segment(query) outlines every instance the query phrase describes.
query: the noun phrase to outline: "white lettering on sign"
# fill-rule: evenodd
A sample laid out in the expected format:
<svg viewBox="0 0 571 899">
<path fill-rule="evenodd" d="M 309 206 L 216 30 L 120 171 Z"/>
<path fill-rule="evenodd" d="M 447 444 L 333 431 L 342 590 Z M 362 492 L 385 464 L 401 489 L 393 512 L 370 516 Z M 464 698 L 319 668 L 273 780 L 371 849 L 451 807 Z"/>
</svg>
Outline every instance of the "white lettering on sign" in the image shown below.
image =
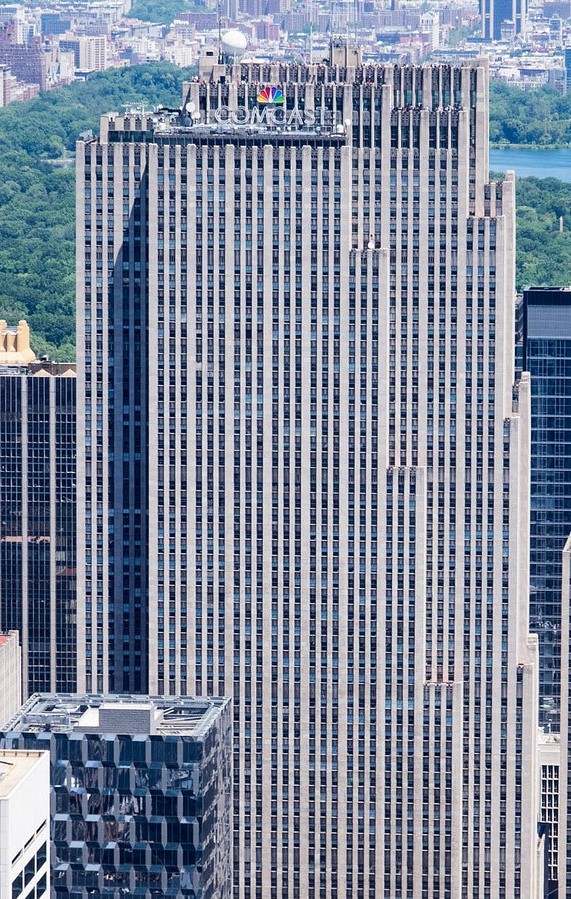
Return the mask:
<svg viewBox="0 0 571 899">
<path fill-rule="evenodd" d="M 237 107 L 233 109 L 226 106 L 220 106 L 219 108 L 210 110 L 210 118 L 220 124 L 228 124 L 240 126 L 267 125 L 279 127 L 296 126 L 310 126 L 315 124 L 316 120 L 315 113 L 311 110 L 300 110 L 296 108 L 288 111 L 281 106 L 273 106 L 255 107 L 251 110 L 244 107 Z"/>
</svg>

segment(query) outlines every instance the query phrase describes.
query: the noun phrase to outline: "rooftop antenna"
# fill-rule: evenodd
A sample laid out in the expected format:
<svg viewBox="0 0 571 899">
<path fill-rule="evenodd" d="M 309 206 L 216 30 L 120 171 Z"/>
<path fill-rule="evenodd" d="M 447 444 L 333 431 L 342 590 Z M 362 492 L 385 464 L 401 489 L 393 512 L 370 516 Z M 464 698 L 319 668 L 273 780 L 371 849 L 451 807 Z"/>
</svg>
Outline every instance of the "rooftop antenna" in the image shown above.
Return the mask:
<svg viewBox="0 0 571 899">
<path fill-rule="evenodd" d="M 222 62 L 222 43 L 221 20 L 221 0 L 218 0 L 217 8 L 218 26 L 218 63 L 221 64 Z"/>
</svg>

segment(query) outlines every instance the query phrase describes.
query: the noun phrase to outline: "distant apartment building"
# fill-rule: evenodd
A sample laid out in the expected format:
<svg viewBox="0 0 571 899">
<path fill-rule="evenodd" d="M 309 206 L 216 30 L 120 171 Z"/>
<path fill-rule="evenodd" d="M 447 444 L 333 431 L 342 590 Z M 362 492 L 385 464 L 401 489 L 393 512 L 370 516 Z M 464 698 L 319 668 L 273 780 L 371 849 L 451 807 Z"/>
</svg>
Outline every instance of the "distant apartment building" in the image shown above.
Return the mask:
<svg viewBox="0 0 571 899">
<path fill-rule="evenodd" d="M 12 21 L 16 18 L 18 14 L 20 9 L 20 5 L 2 5 L 0 8 L 0 26 L 4 25 Z"/>
<path fill-rule="evenodd" d="M 257 20 L 254 20 L 250 22 L 251 27 L 255 35 L 256 40 L 269 41 L 279 41 L 280 32 L 279 25 L 271 20 L 269 17 L 264 17 Z"/>
<path fill-rule="evenodd" d="M 11 73 L 10 67 L 1 63 L 0 68 L 0 108 L 7 106 L 11 101 L 12 87 L 15 80 Z"/>
<path fill-rule="evenodd" d="M 0 630 L 18 630 L 22 647 L 23 688 L 26 696 L 38 690 L 73 690 L 76 686 L 76 579 L 75 556 L 76 547 L 75 420 L 76 386 L 75 365 L 37 361 L 30 347 L 28 326 L 25 321 L 12 328 L 0 320 Z"/>
<path fill-rule="evenodd" d="M 47 899 L 50 894 L 49 834 L 50 772 L 48 753 L 37 751 L 13 751 L 0 749 L 0 897 L 6 899 Z"/>
<path fill-rule="evenodd" d="M 47 71 L 46 54 L 39 38 L 35 37 L 28 43 L 16 42 L 16 26 L 14 22 L 10 22 L 0 30 L 0 64 L 9 66 L 13 75 L 19 80 L 27 84 L 37 84 L 41 90 L 45 90 L 47 86 Z"/>
<path fill-rule="evenodd" d="M 215 30 L 218 26 L 218 17 L 216 12 L 206 12 L 198 11 L 196 12 L 185 12 L 178 15 L 177 14 L 176 21 L 184 22 L 195 27 L 199 31 Z"/>
<path fill-rule="evenodd" d="M 71 18 L 67 17 L 63 17 L 60 13 L 54 12 L 46 12 L 41 14 L 40 20 L 41 24 L 41 33 L 45 36 L 55 36 L 63 34 L 71 28 Z"/>
<path fill-rule="evenodd" d="M 12 631 L 7 634 L 0 633 L 0 727 L 4 726 L 8 721 L 19 709 L 22 703 L 21 651 L 19 641 L 19 635 L 17 631 Z"/>
<path fill-rule="evenodd" d="M 36 695 L 30 699 L 7 730 L 0 734 L 0 744 L 13 749 L 48 750 L 51 757 L 52 884 L 54 896 L 133 895 L 187 896 L 214 899 L 231 899 L 231 716 L 229 700 L 128 696 Z"/>
<path fill-rule="evenodd" d="M 108 47 L 106 35 L 80 35 L 82 36 L 62 38 L 59 44 L 61 51 L 72 51 L 74 54 L 76 70 L 84 72 L 101 71 L 107 69 L 107 49 Z"/>
</svg>

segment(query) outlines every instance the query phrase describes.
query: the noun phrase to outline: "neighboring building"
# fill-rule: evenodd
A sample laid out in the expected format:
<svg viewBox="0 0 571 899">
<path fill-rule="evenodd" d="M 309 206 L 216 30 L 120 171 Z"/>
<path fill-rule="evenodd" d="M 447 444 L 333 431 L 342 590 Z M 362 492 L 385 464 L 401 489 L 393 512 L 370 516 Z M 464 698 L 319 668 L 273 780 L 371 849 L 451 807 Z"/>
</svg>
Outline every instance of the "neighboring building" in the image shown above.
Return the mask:
<svg viewBox="0 0 571 899">
<path fill-rule="evenodd" d="M 30 347 L 28 325 L 24 322 L 13 328 L 0 320 L 0 630 L 18 630 L 22 648 L 23 689 L 26 696 L 37 690 L 76 689 L 76 462 L 75 365 L 37 361 Z"/>
<path fill-rule="evenodd" d="M 0 898 L 5 899 L 47 899 L 50 895 L 50 871 L 48 850 L 50 803 L 50 769 L 48 753 L 37 751 L 11 751 L 2 749 L 0 753 Z"/>
<path fill-rule="evenodd" d="M 185 90 L 182 112 L 112 114 L 102 119 L 101 136 L 77 146 L 78 412 L 85 436 L 78 444 L 78 560 L 81 631 L 86 640 L 78 679 L 86 690 L 233 695 L 234 717 L 235 898 L 371 899 L 375 897 L 535 897 L 537 878 L 537 639 L 528 635 L 529 457 L 529 380 L 514 385 L 514 180 L 488 183 L 488 72 L 485 60 L 454 66 L 361 66 L 358 52 L 335 45 L 333 65 L 209 64 Z"/>
<path fill-rule="evenodd" d="M 530 516 L 530 630 L 539 635 L 539 697 L 540 725 L 555 731 L 559 731 L 561 651 L 561 553 L 571 529 L 571 288 L 531 288 L 524 291 L 518 310 L 518 367 L 531 374 L 531 493 Z"/>
<path fill-rule="evenodd" d="M 525 291 L 518 309 L 518 367 L 530 372 L 532 397 L 531 462 L 530 624 L 530 628 L 539 634 L 540 645 L 540 721 L 544 727 L 558 731 L 560 726 L 562 602 L 561 553 L 571 526 L 571 290 L 558 288 L 532 288 Z M 566 843 L 560 839 L 559 806 L 565 802 L 566 790 L 560 790 L 559 768 L 554 757 L 559 754 L 559 734 L 545 734 L 540 738 L 539 755 L 541 778 L 541 820 L 547 824 L 547 848 L 548 896 L 556 897 L 558 860 L 566 856 L 558 850 Z M 558 895 L 566 895 L 562 878 Z M 546 753 L 553 757 L 546 761 Z"/>
<path fill-rule="evenodd" d="M 545 864 L 546 870 L 545 899 L 557 899 L 558 893 L 562 898 L 566 893 L 558 891 L 559 867 L 559 852 L 562 847 L 564 855 L 565 840 L 560 841 L 559 820 L 559 809 L 560 797 L 565 795 L 560 786 L 560 775 L 561 759 L 559 735 L 540 731 L 538 741 L 539 793 L 540 821 L 544 828 L 546 844 L 546 853 Z"/>
<path fill-rule="evenodd" d="M 231 780 L 232 722 L 229 700 L 168 697 L 73 695 L 34 695 L 0 736 L 0 744 L 14 749 L 47 749 L 51 757 L 51 809 L 52 887 L 55 896 L 123 895 L 202 896 L 212 899 L 231 899 Z"/>
<path fill-rule="evenodd" d="M 22 704 L 22 681 L 21 652 L 18 631 L 12 631 L 7 634 L 0 633 L 0 727 L 4 726 L 13 715 L 18 711 Z"/>
<path fill-rule="evenodd" d="M 569 739 L 571 724 L 571 532 L 565 544 L 562 556 L 562 626 L 561 653 L 561 734 L 563 738 L 560 759 L 560 772 L 559 825 L 560 845 L 566 849 L 559 852 L 559 867 L 560 899 L 571 896 L 571 764 Z"/>
<path fill-rule="evenodd" d="M 566 47 L 564 52 L 565 74 L 565 89 L 564 93 L 571 94 L 571 46 Z"/>
<path fill-rule="evenodd" d="M 505 33 L 502 37 L 502 29 L 507 30 L 510 39 L 516 35 L 525 35 L 527 22 L 527 0 L 480 0 L 480 13 L 482 25 L 482 36 L 484 40 L 497 41 L 505 39 Z"/>
</svg>

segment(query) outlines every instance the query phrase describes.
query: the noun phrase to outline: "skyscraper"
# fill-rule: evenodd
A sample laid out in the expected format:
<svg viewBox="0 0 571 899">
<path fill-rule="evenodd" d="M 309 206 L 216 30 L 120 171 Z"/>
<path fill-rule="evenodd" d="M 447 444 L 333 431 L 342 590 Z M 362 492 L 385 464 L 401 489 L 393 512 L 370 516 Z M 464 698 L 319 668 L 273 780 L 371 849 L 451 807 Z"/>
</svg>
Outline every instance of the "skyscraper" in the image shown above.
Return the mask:
<svg viewBox="0 0 571 899">
<path fill-rule="evenodd" d="M 559 781 L 560 788 L 558 833 L 559 837 L 559 852 L 558 856 L 560 895 L 568 895 L 571 891 L 571 766 L 569 748 L 569 737 L 571 722 L 571 533 L 566 542 L 562 556 L 562 630 L 561 653 L 561 746 Z"/>
<path fill-rule="evenodd" d="M 558 732 L 561 688 L 561 577 L 562 551 L 571 530 L 571 288 L 531 288 L 524 291 L 518 310 L 518 365 L 531 374 L 531 505 L 530 528 L 530 629 L 539 636 L 539 680 L 540 724 Z"/>
<path fill-rule="evenodd" d="M 74 689 L 76 685 L 75 553 L 76 543 L 76 466 L 75 365 L 37 360 L 30 347 L 28 323 L 21 321 L 15 328 L 0 320 L 0 630 L 19 630 L 22 650 L 22 676 L 25 696 L 37 690 Z"/>
<path fill-rule="evenodd" d="M 498 41 L 502 39 L 502 27 L 507 23 L 511 23 L 513 36 L 521 34 L 525 35 L 527 23 L 527 0 L 480 0 L 479 4 L 482 28 L 482 36 L 485 40 Z"/>
<path fill-rule="evenodd" d="M 79 441 L 81 628 L 87 643 L 79 677 L 85 689 L 232 694 L 234 718 L 235 896 L 246 899 L 535 896 L 537 887 L 536 674 L 537 640 L 528 636 L 529 382 L 514 386 L 514 179 L 488 184 L 488 79 L 486 63 L 417 67 L 361 66 L 353 53 L 344 62 L 310 66 L 256 64 L 203 68 L 200 79 L 186 86 L 182 110 L 104 116 L 99 137 L 77 145 L 79 406 L 86 439 Z"/>
<path fill-rule="evenodd" d="M 531 378 L 530 598 L 530 629 L 539 636 L 539 722 L 547 733 L 540 736 L 541 820 L 547 825 L 548 883 L 549 895 L 555 895 L 558 879 L 560 896 L 566 895 L 571 885 L 571 875 L 565 871 L 566 857 L 569 853 L 567 804 L 569 795 L 568 744 L 569 709 L 568 704 L 569 615 L 563 608 L 569 585 L 562 576 L 562 553 L 571 529 L 571 288 L 536 288 L 524 290 L 517 311 L 516 369 L 529 371 Z"/>
</svg>

